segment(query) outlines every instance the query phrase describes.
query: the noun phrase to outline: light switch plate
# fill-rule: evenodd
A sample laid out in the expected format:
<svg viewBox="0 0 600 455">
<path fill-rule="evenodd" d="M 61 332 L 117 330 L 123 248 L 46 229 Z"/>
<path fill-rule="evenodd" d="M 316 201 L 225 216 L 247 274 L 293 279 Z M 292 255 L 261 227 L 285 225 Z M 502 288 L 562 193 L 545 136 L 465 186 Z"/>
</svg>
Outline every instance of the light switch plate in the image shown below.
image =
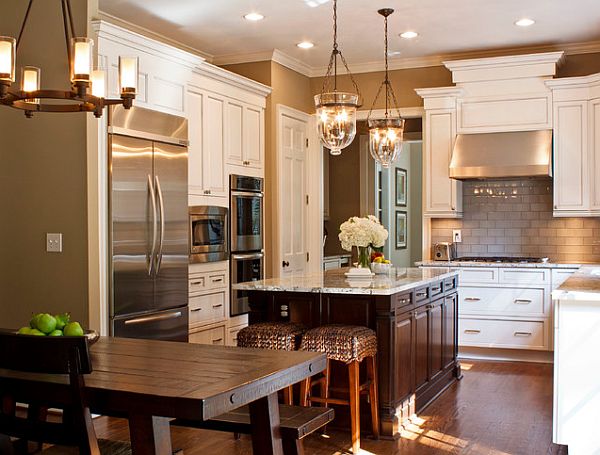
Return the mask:
<svg viewBox="0 0 600 455">
<path fill-rule="evenodd" d="M 53 253 L 62 253 L 62 233 L 46 233 L 46 251 Z"/>
<path fill-rule="evenodd" d="M 453 230 L 453 242 L 456 243 L 461 243 L 462 241 L 462 233 L 460 229 L 457 229 Z"/>
</svg>

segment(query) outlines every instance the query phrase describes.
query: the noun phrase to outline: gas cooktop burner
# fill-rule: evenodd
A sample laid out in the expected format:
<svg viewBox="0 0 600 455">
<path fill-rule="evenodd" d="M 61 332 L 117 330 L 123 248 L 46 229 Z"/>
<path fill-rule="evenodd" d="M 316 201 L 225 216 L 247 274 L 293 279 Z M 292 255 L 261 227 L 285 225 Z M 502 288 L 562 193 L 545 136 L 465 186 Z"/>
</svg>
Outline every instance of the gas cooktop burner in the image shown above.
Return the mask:
<svg viewBox="0 0 600 455">
<path fill-rule="evenodd" d="M 460 262 L 485 262 L 508 263 L 543 263 L 548 262 L 548 258 L 530 257 L 504 257 L 499 256 L 495 257 L 460 257 L 455 259 L 455 261 Z"/>
</svg>

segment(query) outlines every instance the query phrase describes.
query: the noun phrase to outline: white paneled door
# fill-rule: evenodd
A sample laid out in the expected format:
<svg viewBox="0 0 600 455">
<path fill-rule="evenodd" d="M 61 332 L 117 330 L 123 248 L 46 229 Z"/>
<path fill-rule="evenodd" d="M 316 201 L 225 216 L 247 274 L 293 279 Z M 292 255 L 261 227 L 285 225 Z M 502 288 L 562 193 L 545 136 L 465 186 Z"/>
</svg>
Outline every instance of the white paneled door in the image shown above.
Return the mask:
<svg viewBox="0 0 600 455">
<path fill-rule="evenodd" d="M 306 186 L 307 178 L 307 165 L 308 133 L 309 123 L 308 119 L 297 118 L 283 113 L 280 118 L 280 179 L 279 192 L 280 260 L 279 267 L 281 276 L 305 272 L 307 268 L 307 228 L 307 190 Z"/>
</svg>

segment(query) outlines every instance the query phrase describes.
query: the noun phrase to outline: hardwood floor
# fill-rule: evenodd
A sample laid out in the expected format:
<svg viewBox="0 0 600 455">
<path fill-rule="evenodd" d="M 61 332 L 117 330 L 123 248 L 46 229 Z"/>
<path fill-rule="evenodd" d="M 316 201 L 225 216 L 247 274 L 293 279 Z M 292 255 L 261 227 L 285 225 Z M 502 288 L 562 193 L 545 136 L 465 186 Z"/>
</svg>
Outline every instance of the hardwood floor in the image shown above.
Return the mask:
<svg viewBox="0 0 600 455">
<path fill-rule="evenodd" d="M 367 438 L 362 439 L 362 454 L 395 454 L 410 455 L 447 454 L 532 455 L 538 454 L 566 455 L 566 447 L 552 444 L 552 365 L 502 362 L 478 362 L 462 361 L 464 379 L 450 388 L 422 414 L 398 441 L 371 440 Z M 186 455 L 243 455 L 252 453 L 250 440 L 247 436 L 235 441 L 230 434 L 200 430 L 172 429 L 173 447 L 183 449 Z M 327 436 L 313 435 L 305 439 L 306 455 L 334 455 L 350 453 L 350 432 L 329 430 Z M 94 421 L 99 438 L 128 439 L 127 421 L 102 417 Z"/>
</svg>

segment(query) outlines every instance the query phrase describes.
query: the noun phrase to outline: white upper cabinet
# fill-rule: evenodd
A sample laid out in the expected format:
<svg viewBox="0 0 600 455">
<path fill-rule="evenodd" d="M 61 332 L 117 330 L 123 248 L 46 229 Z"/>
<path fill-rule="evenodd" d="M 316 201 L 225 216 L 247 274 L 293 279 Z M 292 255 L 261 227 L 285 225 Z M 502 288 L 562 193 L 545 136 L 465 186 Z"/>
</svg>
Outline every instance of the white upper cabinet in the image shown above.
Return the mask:
<svg viewBox="0 0 600 455">
<path fill-rule="evenodd" d="M 243 127 L 244 147 L 244 153 L 242 165 L 249 166 L 259 169 L 263 169 L 264 163 L 264 110 L 253 106 L 246 106 L 244 109 L 244 123 Z"/>
<path fill-rule="evenodd" d="M 443 88 L 441 89 L 420 89 L 416 92 L 424 98 L 425 111 L 423 144 L 424 148 L 424 215 L 428 217 L 441 218 L 462 218 L 462 182 L 449 178 L 449 168 L 456 135 L 456 99 L 460 91 L 455 88 Z"/>
<path fill-rule="evenodd" d="M 226 102 L 225 98 L 214 94 L 206 94 L 203 101 L 204 113 L 202 125 L 203 139 L 203 178 L 206 194 L 219 197 L 226 197 L 228 193 L 228 188 L 227 173 L 225 163 L 225 116 Z"/>
<path fill-rule="evenodd" d="M 546 85 L 553 91 L 554 107 L 554 216 L 600 217 L 600 74 L 590 76 L 555 79 L 546 81 Z"/>
</svg>

